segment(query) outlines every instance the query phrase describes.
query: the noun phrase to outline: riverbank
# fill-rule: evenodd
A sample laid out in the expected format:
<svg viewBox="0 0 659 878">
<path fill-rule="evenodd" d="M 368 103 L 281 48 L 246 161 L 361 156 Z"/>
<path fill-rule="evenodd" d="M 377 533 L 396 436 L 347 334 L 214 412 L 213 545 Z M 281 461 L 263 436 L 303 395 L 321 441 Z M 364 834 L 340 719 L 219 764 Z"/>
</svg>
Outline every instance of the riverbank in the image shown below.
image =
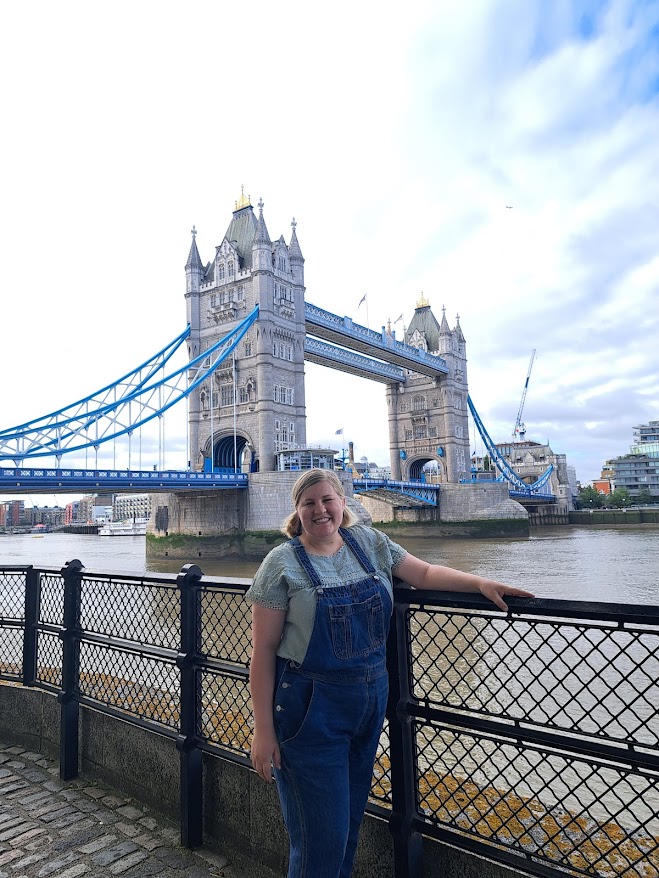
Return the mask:
<svg viewBox="0 0 659 878">
<path fill-rule="evenodd" d="M 569 512 L 569 524 L 588 526 L 593 525 L 627 525 L 650 524 L 659 524 L 659 508 L 637 508 L 633 509 L 586 509 Z"/>
<path fill-rule="evenodd" d="M 204 558 L 215 560 L 231 559 L 250 560 L 262 560 L 271 549 L 287 539 L 279 530 L 239 532 L 209 536 L 196 536 L 185 534 L 169 534 L 165 536 L 156 536 L 147 532 L 146 541 L 146 557 L 150 560 L 166 559 L 173 560 L 186 560 Z M 527 538 L 529 534 L 528 519 L 498 519 L 460 522 L 375 522 L 373 526 L 382 531 L 395 540 L 413 537 L 464 539 L 496 539 Z"/>
</svg>

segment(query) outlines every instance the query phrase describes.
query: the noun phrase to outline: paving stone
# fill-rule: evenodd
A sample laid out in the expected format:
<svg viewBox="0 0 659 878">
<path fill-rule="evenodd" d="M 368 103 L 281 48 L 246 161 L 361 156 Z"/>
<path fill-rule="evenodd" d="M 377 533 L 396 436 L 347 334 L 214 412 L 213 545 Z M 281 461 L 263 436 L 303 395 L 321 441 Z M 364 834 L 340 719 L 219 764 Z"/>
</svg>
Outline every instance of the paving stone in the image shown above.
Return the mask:
<svg viewBox="0 0 659 878">
<path fill-rule="evenodd" d="M 131 805 L 127 805 L 117 809 L 116 813 L 128 819 L 132 819 L 136 820 L 144 815 L 144 811 Z"/>
<path fill-rule="evenodd" d="M 58 874 L 55 878 L 76 878 L 91 871 L 91 868 L 88 864 L 80 863 Z"/>
<path fill-rule="evenodd" d="M 137 845 L 130 841 L 124 841 L 122 843 L 93 855 L 91 859 L 96 864 L 100 866 L 106 866 L 118 860 L 128 854 L 130 854 L 137 850 Z"/>
<path fill-rule="evenodd" d="M 55 872 L 57 872 L 63 867 L 69 865 L 75 861 L 80 859 L 78 853 L 73 851 L 63 855 L 59 858 L 51 861 L 41 868 L 37 874 L 37 878 L 45 878 Z"/>
<path fill-rule="evenodd" d="M 42 852 L 25 856 L 20 860 L 12 864 L 12 868 L 17 870 L 26 868 L 29 866 L 41 861 L 51 854 L 47 851 L 42 851 Z"/>
<path fill-rule="evenodd" d="M 48 831 L 46 828 L 37 826 L 15 837 L 11 841 L 12 845 L 21 847 L 31 839 Z"/>
<path fill-rule="evenodd" d="M 18 850 L 10 850 L 0 855 L 0 866 L 4 866 L 14 860 L 19 858 L 23 855 L 22 851 Z"/>
<path fill-rule="evenodd" d="M 84 793 L 88 796 L 94 799 L 102 799 L 103 796 L 107 795 L 107 791 L 96 787 L 84 787 Z"/>
<path fill-rule="evenodd" d="M 24 789 L 28 787 L 28 783 L 23 781 L 18 781 L 8 784 L 1 788 L 4 797 L 7 797 L 8 793 L 9 793 L 15 790 L 19 790 Z"/>
<path fill-rule="evenodd" d="M 127 799 L 112 795 L 107 795 L 101 799 L 103 804 L 110 808 L 116 808 L 120 806 L 125 806 L 127 803 Z"/>
<path fill-rule="evenodd" d="M 133 824 L 129 824 L 120 821 L 113 825 L 116 830 L 130 837 L 133 837 L 139 834 L 141 829 Z"/>
<path fill-rule="evenodd" d="M 0 743 L 0 878 L 165 878 L 218 878 L 225 870 L 228 858 L 207 850 L 189 851 L 180 847 L 180 830 L 165 817 L 153 813 L 139 802 L 88 778 L 61 781 L 55 761 L 19 747 L 8 748 Z M 263 870 L 232 872 L 230 865 L 225 874 L 235 878 L 263 878 Z"/>
<path fill-rule="evenodd" d="M 164 841 L 153 837 L 147 834 L 134 837 L 135 842 L 149 851 L 154 851 L 157 847 L 163 847 Z"/>
<path fill-rule="evenodd" d="M 113 844 L 117 840 L 117 836 L 113 835 L 104 835 L 78 848 L 81 853 L 90 854 L 94 853 Z"/>
<path fill-rule="evenodd" d="M 122 874 L 146 859 L 148 855 L 144 852 L 138 850 L 110 865 L 109 870 L 112 875 L 117 875 Z"/>
</svg>

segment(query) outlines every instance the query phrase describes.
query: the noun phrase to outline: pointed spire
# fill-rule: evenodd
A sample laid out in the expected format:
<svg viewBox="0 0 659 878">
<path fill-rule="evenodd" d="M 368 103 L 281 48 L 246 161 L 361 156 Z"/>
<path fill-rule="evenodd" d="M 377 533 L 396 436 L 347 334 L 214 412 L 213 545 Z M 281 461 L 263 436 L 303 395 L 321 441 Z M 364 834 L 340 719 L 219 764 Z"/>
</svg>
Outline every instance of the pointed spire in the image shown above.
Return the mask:
<svg viewBox="0 0 659 878">
<path fill-rule="evenodd" d="M 464 343 L 465 339 L 460 325 L 460 317 L 459 312 L 456 316 L 456 324 L 454 332 L 457 338 L 460 343 Z"/>
<path fill-rule="evenodd" d="M 185 271 L 196 270 L 202 272 L 203 268 L 196 243 L 196 239 L 197 231 L 194 225 L 191 231 L 192 237 L 192 241 L 187 262 L 185 266 Z"/>
<path fill-rule="evenodd" d="M 271 242 L 265 223 L 263 216 L 263 211 L 264 203 L 260 198 L 258 203 L 259 213 L 259 217 L 258 217 L 256 234 L 254 242 L 254 246 L 261 246 L 266 245 L 270 248 Z"/>
<path fill-rule="evenodd" d="M 294 217 L 291 222 L 292 230 L 291 239 L 289 251 L 291 260 L 298 260 L 304 263 L 304 259 L 299 244 L 296 233 L 296 227 L 297 223 Z"/>
<path fill-rule="evenodd" d="M 451 331 L 446 318 L 446 310 L 445 306 L 442 306 L 442 318 L 440 326 L 440 334 L 450 334 Z"/>
</svg>

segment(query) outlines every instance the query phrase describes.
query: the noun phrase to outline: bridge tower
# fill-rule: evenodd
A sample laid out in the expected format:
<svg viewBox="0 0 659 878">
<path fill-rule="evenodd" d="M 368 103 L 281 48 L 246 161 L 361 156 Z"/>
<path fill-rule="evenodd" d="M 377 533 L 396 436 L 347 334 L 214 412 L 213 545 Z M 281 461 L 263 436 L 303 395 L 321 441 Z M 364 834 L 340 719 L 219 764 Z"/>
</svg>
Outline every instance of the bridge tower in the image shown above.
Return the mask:
<svg viewBox="0 0 659 878">
<path fill-rule="evenodd" d="M 211 379 L 190 395 L 188 416 L 191 466 L 196 469 L 223 469 L 268 472 L 275 471 L 275 451 L 294 445 L 306 445 L 306 418 L 304 376 L 305 317 L 304 312 L 304 261 L 297 237 L 295 219 L 288 245 L 283 236 L 272 242 L 263 215 L 263 201 L 258 202 L 258 217 L 244 192 L 236 203 L 229 226 L 211 261 L 204 266 L 198 252 L 195 228 L 186 267 L 186 312 L 190 327 L 189 358 L 204 351 L 227 334 L 258 305 L 259 317 L 241 341 L 231 361 L 217 367 Z"/>
<path fill-rule="evenodd" d="M 450 330 L 443 307 L 441 324 L 437 322 L 428 302 L 422 295 L 416 306 L 414 315 L 405 333 L 405 343 L 443 357 L 449 369 L 449 374 L 433 378 L 409 372 L 405 384 L 387 384 L 387 401 L 391 455 L 391 473 L 393 479 L 419 479 L 425 464 L 435 461 L 440 482 L 456 483 L 468 477 L 469 456 L 467 362 L 465 340 L 457 317 L 455 329 Z"/>
</svg>

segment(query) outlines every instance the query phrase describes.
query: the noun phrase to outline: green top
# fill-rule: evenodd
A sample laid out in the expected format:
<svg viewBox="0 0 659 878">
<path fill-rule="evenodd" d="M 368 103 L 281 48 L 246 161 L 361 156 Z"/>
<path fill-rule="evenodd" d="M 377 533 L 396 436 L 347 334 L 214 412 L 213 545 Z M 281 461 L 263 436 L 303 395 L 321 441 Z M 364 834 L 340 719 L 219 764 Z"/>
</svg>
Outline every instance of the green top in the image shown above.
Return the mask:
<svg viewBox="0 0 659 878">
<path fill-rule="evenodd" d="M 278 656 L 300 663 L 304 660 L 315 621 L 316 592 L 289 541 L 274 548 L 262 562 L 246 595 L 249 601 L 271 609 L 286 610 L 286 617 L 281 641 L 277 651 Z M 393 572 L 408 552 L 382 532 L 363 525 L 354 525 L 350 530 L 393 597 Z M 308 553 L 324 587 L 332 587 L 354 583 L 364 578 L 366 574 L 351 550 L 344 544 L 338 552 L 329 556 Z"/>
</svg>

